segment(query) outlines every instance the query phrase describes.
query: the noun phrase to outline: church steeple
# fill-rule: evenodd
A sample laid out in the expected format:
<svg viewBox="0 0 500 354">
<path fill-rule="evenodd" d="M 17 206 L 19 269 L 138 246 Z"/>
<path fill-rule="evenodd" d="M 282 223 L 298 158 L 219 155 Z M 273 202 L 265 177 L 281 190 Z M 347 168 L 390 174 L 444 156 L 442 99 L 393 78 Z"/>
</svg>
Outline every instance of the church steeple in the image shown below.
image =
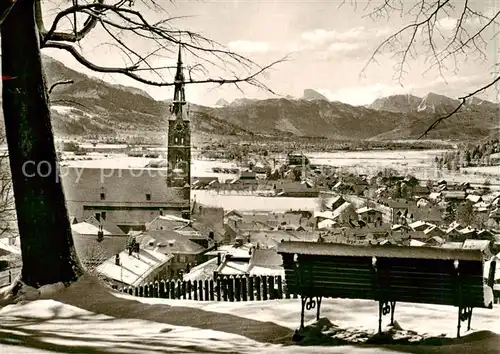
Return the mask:
<svg viewBox="0 0 500 354">
<path fill-rule="evenodd" d="M 181 51 L 181 45 L 179 45 L 178 58 L 175 78 L 174 85 L 174 98 L 172 104 L 171 112 L 176 116 L 174 117 L 182 119 L 182 115 L 183 111 L 182 107 L 186 104 L 185 95 L 184 85 L 185 79 L 184 79 L 182 58 Z"/>
<path fill-rule="evenodd" d="M 184 86 L 185 82 L 182 59 L 181 46 L 179 46 L 177 65 L 174 84 L 174 95 L 171 107 L 171 115 L 168 121 L 168 147 L 167 156 L 168 168 L 167 185 L 172 191 L 177 190 L 183 202 L 183 208 L 189 215 L 191 170 L 190 169 L 191 163 L 191 136 L 190 127 L 189 110 L 185 109 L 186 101 Z"/>
</svg>

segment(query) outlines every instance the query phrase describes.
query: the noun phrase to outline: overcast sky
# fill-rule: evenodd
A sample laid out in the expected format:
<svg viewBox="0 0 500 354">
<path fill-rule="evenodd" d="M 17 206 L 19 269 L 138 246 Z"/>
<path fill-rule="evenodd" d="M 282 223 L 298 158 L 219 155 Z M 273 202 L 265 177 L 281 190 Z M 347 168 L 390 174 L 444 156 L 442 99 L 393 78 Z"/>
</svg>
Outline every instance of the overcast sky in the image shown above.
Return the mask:
<svg viewBox="0 0 500 354">
<path fill-rule="evenodd" d="M 491 33 L 484 38 L 490 43 L 485 62 L 472 57 L 467 63 L 460 61 L 458 74 L 453 71 L 454 67 L 444 72 L 445 82 L 436 70 L 425 71 L 429 67 L 422 50 L 416 60 L 410 60 L 401 84 L 394 77 L 394 66 L 398 61 L 389 53 L 378 56 L 377 62 L 370 65 L 364 75 L 360 76 L 363 68 L 379 43 L 408 23 L 408 17 L 401 18 L 395 14 L 389 19 L 374 20 L 364 16 L 363 4 L 359 2 L 356 10 L 349 2 L 339 8 L 340 1 L 317 1 L 313 0 L 293 1 L 250 1 L 230 0 L 180 1 L 172 2 L 161 0 L 170 16 L 191 16 L 175 21 L 176 26 L 183 29 L 194 30 L 263 65 L 289 55 L 288 61 L 277 65 L 261 79 L 278 95 L 300 97 L 306 88 L 315 89 L 331 100 L 357 105 L 369 104 L 377 98 L 399 93 L 411 93 L 421 97 L 430 91 L 456 97 L 492 80 L 492 65 L 497 62 L 498 38 L 492 40 Z M 241 86 L 243 93 L 232 85 L 216 88 L 212 85 L 188 85 L 186 92 L 189 101 L 200 104 L 213 105 L 220 97 L 230 102 L 236 98 L 273 98 L 271 94 L 245 85 Z M 171 89 L 143 86 L 124 76 L 94 73 L 86 70 L 66 53 L 52 49 L 44 52 L 62 61 L 69 67 L 93 75 L 110 82 L 143 88 L 156 99 L 167 99 L 172 97 Z M 97 29 L 84 43 L 82 47 L 87 57 L 97 64 L 104 66 L 118 66 L 124 62 L 119 54 L 102 44 L 109 41 L 102 30 Z M 443 34 L 451 34 L 456 24 L 457 13 L 451 12 L 442 16 L 437 23 Z M 477 0 L 474 7 L 488 14 L 496 13 L 500 8 L 497 0 Z M 167 16 L 146 9 L 143 14 L 153 22 Z M 143 50 L 155 45 L 145 40 L 132 40 L 134 45 Z M 195 63 L 196 59 L 186 54 L 183 59 L 187 65 Z M 486 99 L 497 100 L 497 93 L 494 89 L 489 91 Z M 478 28 L 482 24 L 469 21 L 470 29 Z M 156 59 L 156 63 L 172 64 L 172 60 Z M 207 76 L 217 76 L 222 74 L 214 71 Z"/>
</svg>

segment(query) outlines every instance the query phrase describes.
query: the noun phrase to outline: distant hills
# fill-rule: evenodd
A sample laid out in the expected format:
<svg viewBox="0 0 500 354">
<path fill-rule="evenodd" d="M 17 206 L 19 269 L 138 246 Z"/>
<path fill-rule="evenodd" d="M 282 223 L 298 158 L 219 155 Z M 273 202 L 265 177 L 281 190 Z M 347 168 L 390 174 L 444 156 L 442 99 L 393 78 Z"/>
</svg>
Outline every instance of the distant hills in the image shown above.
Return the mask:
<svg viewBox="0 0 500 354">
<path fill-rule="evenodd" d="M 302 99 L 307 100 L 321 100 L 328 101 L 328 100 L 325 96 L 314 90 L 310 89 L 305 89 L 303 95 Z"/>
<path fill-rule="evenodd" d="M 330 102 L 326 97 L 311 89 L 306 89 L 302 98 L 294 99 L 290 97 L 264 100 L 238 99 L 230 103 L 222 99 L 218 100 L 216 107 L 190 106 L 194 134 L 235 135 L 249 136 L 256 134 L 271 136 L 321 137 L 335 139 L 415 139 L 439 116 L 456 108 L 459 102 L 446 96 L 430 93 L 422 98 L 411 95 L 396 95 L 378 99 L 366 107 L 354 106 L 338 102 Z M 111 84 L 70 69 L 52 58 L 44 57 L 49 84 L 59 80 L 74 79 L 74 84 L 57 86 L 51 94 L 54 132 L 59 136 L 95 134 L 109 135 L 117 133 L 150 134 L 166 131 L 169 101 L 157 101 L 140 89 Z M 500 112 L 500 105 L 474 98 L 454 117 L 439 125 L 437 129 L 429 134 L 429 138 L 452 140 L 482 138 L 498 130 L 498 120 Z"/>
</svg>

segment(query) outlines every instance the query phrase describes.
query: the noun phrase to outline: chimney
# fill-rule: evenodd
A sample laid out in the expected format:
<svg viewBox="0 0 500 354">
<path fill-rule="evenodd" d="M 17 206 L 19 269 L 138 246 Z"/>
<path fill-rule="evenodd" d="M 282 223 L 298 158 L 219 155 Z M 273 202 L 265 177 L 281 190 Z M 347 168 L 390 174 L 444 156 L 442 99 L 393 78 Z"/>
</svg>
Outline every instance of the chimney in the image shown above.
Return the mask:
<svg viewBox="0 0 500 354">
<path fill-rule="evenodd" d="M 118 266 L 120 266 L 120 256 L 121 255 L 117 254 L 115 256 L 115 264 Z"/>
<path fill-rule="evenodd" d="M 220 265 L 221 263 L 221 254 L 219 253 L 217 253 L 217 265 Z"/>
</svg>

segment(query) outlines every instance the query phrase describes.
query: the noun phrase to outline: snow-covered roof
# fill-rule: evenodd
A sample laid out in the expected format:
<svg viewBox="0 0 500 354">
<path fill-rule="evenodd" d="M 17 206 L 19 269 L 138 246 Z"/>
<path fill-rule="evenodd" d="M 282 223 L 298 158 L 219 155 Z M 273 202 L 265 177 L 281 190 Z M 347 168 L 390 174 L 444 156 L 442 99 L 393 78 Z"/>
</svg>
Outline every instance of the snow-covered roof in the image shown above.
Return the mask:
<svg viewBox="0 0 500 354">
<path fill-rule="evenodd" d="M 142 248 L 153 249 L 165 254 L 199 254 L 206 250 L 206 248 L 195 242 L 190 240 L 188 236 L 183 235 L 171 230 L 151 230 L 144 233 L 140 236 L 136 238 Z"/>
<path fill-rule="evenodd" d="M 461 249 L 463 244 L 462 242 L 446 242 L 440 246 L 443 248 L 448 249 Z"/>
<path fill-rule="evenodd" d="M 424 230 L 424 234 L 427 234 L 439 227 L 435 226 L 437 225 L 428 224 L 429 226 L 428 228 Z"/>
<path fill-rule="evenodd" d="M 358 214 L 361 214 L 369 212 L 376 211 L 375 209 L 368 207 L 365 206 L 365 207 L 360 208 L 356 210 L 357 215 Z"/>
<path fill-rule="evenodd" d="M 72 231 L 76 232 L 83 235 L 91 235 L 89 234 L 96 235 L 100 231 L 98 227 L 90 223 L 85 222 L 81 222 L 76 224 L 72 224 L 71 227 Z M 103 229 L 103 235 L 110 235 L 112 234 L 108 231 Z"/>
<path fill-rule="evenodd" d="M 217 270 L 219 274 L 224 275 L 241 275 L 246 274 L 249 266 L 249 262 L 235 261 L 226 261 L 219 266 L 218 270 Z"/>
<path fill-rule="evenodd" d="M 108 278 L 112 279 L 131 286 L 139 286 L 152 272 L 160 267 L 174 257 L 171 255 L 167 255 L 157 252 L 148 250 L 140 249 L 139 253 L 134 253 L 130 256 L 128 251 L 122 251 L 119 255 L 120 265 L 116 265 L 115 260 L 115 256 L 113 256 L 97 267 L 97 272 Z"/>
<path fill-rule="evenodd" d="M 420 221 L 416 221 L 408 225 L 410 228 L 415 229 L 420 227 L 423 226 L 427 225 L 427 223 L 423 221 L 419 220 Z"/>
<path fill-rule="evenodd" d="M 213 258 L 209 260 L 194 267 L 187 273 L 183 275 L 183 281 L 195 281 L 200 280 L 213 279 L 214 272 L 218 267 L 217 258 Z"/>
<path fill-rule="evenodd" d="M 338 208 L 333 211 L 333 217 L 334 219 L 338 217 L 341 213 L 351 205 L 352 204 L 348 202 L 344 202 L 343 204 L 338 207 Z"/>
<path fill-rule="evenodd" d="M 255 245 L 248 243 L 238 247 L 231 245 L 221 245 L 215 250 L 210 251 L 204 254 L 210 256 L 215 256 L 219 253 L 223 255 L 230 255 L 234 258 L 241 258 L 250 259 L 251 255 L 250 256 L 250 251 Z"/>
<path fill-rule="evenodd" d="M 490 241 L 488 240 L 480 240 L 470 239 L 466 239 L 462 245 L 462 248 L 465 249 L 478 249 L 483 250 L 488 248 L 490 244 Z"/>
<path fill-rule="evenodd" d="M 416 240 L 412 239 L 411 241 L 410 239 L 410 246 L 415 247 L 420 247 L 425 245 L 425 242 L 423 242 Z"/>
<path fill-rule="evenodd" d="M 330 228 L 335 225 L 337 224 L 337 222 L 330 219 L 326 219 L 319 222 L 318 223 L 318 229 L 326 229 Z"/>
<path fill-rule="evenodd" d="M 177 216 L 171 215 L 162 215 L 158 216 L 158 219 L 168 221 L 176 221 L 181 222 L 190 223 L 190 221 L 189 219 L 185 219 Z"/>
<path fill-rule="evenodd" d="M 477 195 L 469 195 L 465 198 L 468 200 L 474 203 L 475 203 L 479 202 L 482 198 L 481 196 Z"/>
<path fill-rule="evenodd" d="M 462 234 L 472 233 L 475 232 L 475 229 L 472 228 L 468 226 L 459 231 Z"/>
<path fill-rule="evenodd" d="M 321 218 L 333 220 L 335 217 L 333 212 L 331 211 L 326 211 L 322 212 L 318 211 L 315 211 L 314 214 L 314 218 Z"/>
<path fill-rule="evenodd" d="M 251 276 L 255 275 L 256 276 L 280 276 L 284 279 L 285 273 L 284 268 L 282 267 L 268 267 L 258 266 L 254 266 L 252 267 L 251 267 L 248 273 Z"/>
</svg>

